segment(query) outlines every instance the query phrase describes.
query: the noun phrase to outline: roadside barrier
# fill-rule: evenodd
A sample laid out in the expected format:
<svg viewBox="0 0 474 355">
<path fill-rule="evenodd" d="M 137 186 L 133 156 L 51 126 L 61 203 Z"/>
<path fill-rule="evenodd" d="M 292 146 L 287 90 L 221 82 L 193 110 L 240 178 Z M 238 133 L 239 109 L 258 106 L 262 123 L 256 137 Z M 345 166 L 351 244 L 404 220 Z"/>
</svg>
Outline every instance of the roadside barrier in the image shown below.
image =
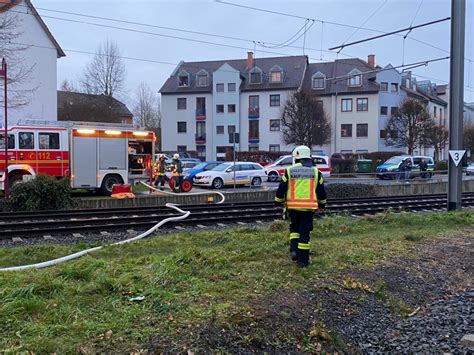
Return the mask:
<svg viewBox="0 0 474 355">
<path fill-rule="evenodd" d="M 73 260 L 90 253 L 103 249 L 105 246 L 99 246 L 91 248 L 58 258 L 38 263 L 33 264 L 9 267 L 4 268 L 0 268 L 0 272 L 5 271 L 19 271 L 44 268 L 56 265 L 68 261 Z M 173 209 L 182 214 L 179 216 L 169 217 L 161 221 L 151 228 L 139 235 L 119 242 L 112 243 L 111 246 L 120 245 L 135 242 L 148 236 L 166 223 L 186 219 L 192 212 L 180 209 L 178 204 L 166 203 L 165 206 Z M 221 193 L 216 191 L 210 192 L 210 193 L 219 195 L 222 199 L 214 204 L 222 204 L 225 200 L 225 196 Z M 171 192 L 161 191 L 152 186 L 142 182 L 146 186 L 153 190 L 159 191 L 161 193 L 176 195 L 176 193 Z M 207 192 L 199 192 L 195 193 L 181 193 L 181 195 L 186 194 L 210 194 Z"/>
</svg>

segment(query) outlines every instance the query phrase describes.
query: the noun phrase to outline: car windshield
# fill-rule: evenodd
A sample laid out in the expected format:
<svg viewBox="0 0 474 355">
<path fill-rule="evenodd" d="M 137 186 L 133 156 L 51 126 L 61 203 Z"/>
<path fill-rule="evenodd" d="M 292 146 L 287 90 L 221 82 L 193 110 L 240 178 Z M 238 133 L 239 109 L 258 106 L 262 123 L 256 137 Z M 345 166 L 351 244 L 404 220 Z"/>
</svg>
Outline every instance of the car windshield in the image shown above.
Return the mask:
<svg viewBox="0 0 474 355">
<path fill-rule="evenodd" d="M 224 171 L 232 166 L 229 164 L 221 164 L 217 166 L 214 168 L 210 170 L 214 171 Z"/>
<path fill-rule="evenodd" d="M 404 158 L 405 157 L 400 157 L 396 156 L 398 157 L 393 157 L 389 159 L 384 163 L 386 164 L 399 164 Z"/>
</svg>

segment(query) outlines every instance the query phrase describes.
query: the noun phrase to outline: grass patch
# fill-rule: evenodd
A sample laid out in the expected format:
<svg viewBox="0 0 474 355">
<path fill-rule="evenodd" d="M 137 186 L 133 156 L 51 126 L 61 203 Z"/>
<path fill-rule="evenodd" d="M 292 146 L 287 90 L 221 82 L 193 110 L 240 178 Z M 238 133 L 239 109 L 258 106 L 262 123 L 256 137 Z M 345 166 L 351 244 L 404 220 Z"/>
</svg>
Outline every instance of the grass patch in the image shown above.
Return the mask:
<svg viewBox="0 0 474 355">
<path fill-rule="evenodd" d="M 283 288 L 297 290 L 303 288 L 311 278 L 329 277 L 348 267 L 368 265 L 391 256 L 409 254 L 413 244 L 420 240 L 462 233 L 474 226 L 474 212 L 465 211 L 424 215 L 387 213 L 379 216 L 355 219 L 348 216 L 335 216 L 316 221 L 312 237 L 312 266 L 303 270 L 295 268 L 288 257 L 288 235 L 286 222 L 279 222 L 265 228 L 245 228 L 217 231 L 185 232 L 171 236 L 153 238 L 129 245 L 114 246 L 77 260 L 46 269 L 23 272 L 0 273 L 0 352 L 70 353 L 75 352 L 134 352 L 146 347 L 152 335 L 175 340 L 179 338 L 176 332 L 184 327 L 217 321 L 232 325 L 234 314 L 247 314 L 246 304 L 253 299 L 258 299 Z M 43 245 L 0 249 L 0 266 L 10 266 L 42 261 L 84 249 L 85 245 L 66 246 L 49 244 Z M 380 299 L 386 298 L 384 285 L 380 283 L 373 290 Z M 364 285 L 350 283 L 348 287 L 364 288 Z M 131 301 L 131 297 L 144 296 L 142 300 Z"/>
</svg>

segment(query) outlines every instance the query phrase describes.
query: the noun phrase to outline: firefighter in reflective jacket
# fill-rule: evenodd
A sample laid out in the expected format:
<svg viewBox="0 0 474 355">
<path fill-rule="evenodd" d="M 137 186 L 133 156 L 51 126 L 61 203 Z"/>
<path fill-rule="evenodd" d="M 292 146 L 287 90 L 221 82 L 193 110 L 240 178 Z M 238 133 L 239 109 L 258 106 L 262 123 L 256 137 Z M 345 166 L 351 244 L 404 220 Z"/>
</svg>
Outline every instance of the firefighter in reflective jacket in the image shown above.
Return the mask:
<svg viewBox="0 0 474 355">
<path fill-rule="evenodd" d="M 296 163 L 286 170 L 277 191 L 275 199 L 276 205 L 281 206 L 285 204 L 290 220 L 290 253 L 292 260 L 296 261 L 300 267 L 305 267 L 309 265 L 310 242 L 310 233 L 313 228 L 313 220 L 315 211 L 319 208 L 324 210 L 326 203 L 326 192 L 324 187 L 322 175 L 317 168 L 312 165 L 311 154 L 310 148 L 303 146 L 298 146 L 291 152 Z"/>
<path fill-rule="evenodd" d="M 174 182 L 174 191 L 175 193 L 179 192 L 180 185 L 182 181 L 183 165 L 180 159 L 179 153 L 178 155 L 177 153 L 173 155 L 173 162 L 172 160 L 173 167 L 172 171 Z"/>
<path fill-rule="evenodd" d="M 155 181 L 154 180 L 155 186 L 161 185 L 160 186 L 160 190 L 163 191 L 165 182 L 168 181 L 168 177 L 166 176 L 165 163 L 165 158 L 164 154 L 160 154 L 159 159 L 155 164 L 154 168 L 155 176 L 156 174 Z"/>
</svg>

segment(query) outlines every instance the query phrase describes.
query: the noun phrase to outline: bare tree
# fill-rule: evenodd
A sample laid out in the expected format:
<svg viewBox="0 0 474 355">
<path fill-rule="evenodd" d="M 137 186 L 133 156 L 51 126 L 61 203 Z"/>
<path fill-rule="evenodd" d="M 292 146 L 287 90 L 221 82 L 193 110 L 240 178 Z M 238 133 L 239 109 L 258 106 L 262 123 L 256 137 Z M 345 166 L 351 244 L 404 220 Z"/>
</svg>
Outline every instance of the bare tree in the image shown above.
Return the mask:
<svg viewBox="0 0 474 355">
<path fill-rule="evenodd" d="M 68 79 L 64 79 L 61 84 L 60 86 L 60 90 L 63 91 L 74 92 L 78 92 L 78 90 L 72 81 L 66 80 Z"/>
<path fill-rule="evenodd" d="M 282 132 L 283 140 L 286 144 L 305 145 L 311 148 L 314 146 L 321 146 L 330 142 L 330 135 L 331 131 L 329 123 L 323 107 L 317 99 L 304 91 L 296 91 L 287 101 L 282 112 Z"/>
<path fill-rule="evenodd" d="M 125 66 L 122 60 L 118 46 L 114 42 L 107 40 L 101 44 L 97 50 L 94 57 L 85 69 L 81 82 L 84 92 L 91 94 L 102 94 L 111 97 L 120 92 L 124 87 L 125 76 L 126 74 Z"/>
<path fill-rule="evenodd" d="M 30 47 L 18 42 L 23 33 L 21 30 L 22 24 L 22 18 L 18 15 L 7 11 L 0 15 L 0 60 L 5 57 L 8 67 L 8 83 L 9 87 L 8 98 L 8 106 L 12 108 L 19 107 L 26 105 L 30 102 L 32 96 L 38 87 L 31 84 L 31 77 L 35 64 L 28 63 L 24 52 Z M 1 106 L 4 106 L 4 97 L 0 94 L 0 100 Z"/>
<path fill-rule="evenodd" d="M 446 145 L 448 141 L 448 131 L 445 126 L 441 125 L 434 125 L 430 127 L 427 133 L 425 141 L 425 146 L 429 146 L 434 148 L 434 160 L 438 162 L 440 155 L 441 151 Z"/>
<path fill-rule="evenodd" d="M 158 97 L 153 91 L 146 83 L 142 82 L 138 87 L 136 93 L 136 100 L 132 110 L 137 123 L 149 130 L 154 131 L 158 138 L 160 138 L 161 124 L 161 116 L 160 105 Z M 161 139 L 158 139 L 158 142 L 161 142 Z"/>
<path fill-rule="evenodd" d="M 428 112 L 426 104 L 419 100 L 411 98 L 406 98 L 401 104 L 396 113 L 388 120 L 386 128 L 387 132 L 386 144 L 392 146 L 408 148 L 408 154 L 413 154 L 413 151 L 417 148 L 423 147 L 427 145 L 427 138 L 434 123 Z"/>
<path fill-rule="evenodd" d="M 464 136 L 464 147 L 467 151 L 471 153 L 470 155 L 473 156 L 474 154 L 474 124 L 468 124 L 468 125 L 464 127 L 463 138 Z"/>
</svg>

